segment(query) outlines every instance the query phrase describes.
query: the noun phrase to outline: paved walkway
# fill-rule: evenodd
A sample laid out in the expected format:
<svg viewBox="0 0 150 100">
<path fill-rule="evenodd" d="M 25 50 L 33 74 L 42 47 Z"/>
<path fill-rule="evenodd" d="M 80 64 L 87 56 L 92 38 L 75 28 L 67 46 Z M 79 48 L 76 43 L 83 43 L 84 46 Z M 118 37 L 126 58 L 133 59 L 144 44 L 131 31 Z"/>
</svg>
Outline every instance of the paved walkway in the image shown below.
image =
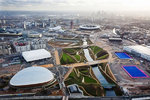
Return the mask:
<svg viewBox="0 0 150 100">
<path fill-rule="evenodd" d="M 80 63 L 68 64 L 62 66 L 73 67 L 77 67 L 86 66 L 93 65 L 97 64 L 104 63 L 108 62 L 108 59 L 103 59 L 105 60 L 100 60 L 89 62 L 84 63 Z"/>
<path fill-rule="evenodd" d="M 41 65 L 39 66 L 48 68 L 49 67 L 53 67 L 55 65 L 51 64 L 46 64 L 48 65 Z"/>
<path fill-rule="evenodd" d="M 56 65 L 60 65 L 60 62 L 58 52 L 56 49 L 54 52 L 55 55 Z"/>
</svg>

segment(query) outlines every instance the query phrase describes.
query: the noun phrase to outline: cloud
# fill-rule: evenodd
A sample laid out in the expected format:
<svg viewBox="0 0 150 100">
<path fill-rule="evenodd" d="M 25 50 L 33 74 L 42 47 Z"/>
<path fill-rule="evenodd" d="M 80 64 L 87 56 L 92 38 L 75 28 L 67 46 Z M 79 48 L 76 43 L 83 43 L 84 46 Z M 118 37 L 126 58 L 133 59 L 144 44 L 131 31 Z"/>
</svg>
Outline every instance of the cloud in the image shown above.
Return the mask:
<svg viewBox="0 0 150 100">
<path fill-rule="evenodd" d="M 32 5 L 36 4 L 40 4 L 42 0 L 1 0 L 0 2 L 2 3 L 0 5 L 3 6 L 7 6 L 11 5 L 16 6 L 21 6 L 19 5 L 23 6 L 22 5 L 34 4 Z"/>
</svg>

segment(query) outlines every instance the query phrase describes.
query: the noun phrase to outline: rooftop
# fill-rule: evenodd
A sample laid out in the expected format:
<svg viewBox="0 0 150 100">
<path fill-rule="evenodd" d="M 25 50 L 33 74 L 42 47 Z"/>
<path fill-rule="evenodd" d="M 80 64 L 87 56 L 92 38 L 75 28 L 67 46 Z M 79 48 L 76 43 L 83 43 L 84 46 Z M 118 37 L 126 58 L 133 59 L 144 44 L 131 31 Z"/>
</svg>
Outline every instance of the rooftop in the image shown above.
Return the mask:
<svg viewBox="0 0 150 100">
<path fill-rule="evenodd" d="M 51 53 L 44 49 L 37 49 L 39 50 L 34 50 L 22 52 L 22 55 L 24 59 L 28 62 L 32 61 L 39 60 L 47 58 L 50 58 L 51 57 Z"/>
<path fill-rule="evenodd" d="M 135 45 L 137 46 L 125 46 L 127 47 L 142 54 L 150 55 L 150 48 L 149 48 L 145 46 L 139 45 Z"/>
<path fill-rule="evenodd" d="M 24 69 L 20 71 L 12 77 L 10 81 L 10 85 L 17 87 L 26 86 L 34 85 L 43 84 L 53 80 L 54 78 L 53 73 L 47 69 L 43 67 L 33 66 L 35 67 L 29 67 Z"/>
</svg>

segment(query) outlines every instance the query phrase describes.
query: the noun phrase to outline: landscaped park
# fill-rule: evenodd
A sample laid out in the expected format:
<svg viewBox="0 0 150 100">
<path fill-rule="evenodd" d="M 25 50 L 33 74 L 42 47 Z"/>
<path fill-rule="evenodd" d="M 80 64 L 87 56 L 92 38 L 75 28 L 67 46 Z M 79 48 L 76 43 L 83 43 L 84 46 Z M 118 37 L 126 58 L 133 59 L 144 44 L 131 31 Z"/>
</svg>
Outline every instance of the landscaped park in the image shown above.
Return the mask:
<svg viewBox="0 0 150 100">
<path fill-rule="evenodd" d="M 67 86 L 73 84 L 77 84 L 82 91 L 83 91 L 83 95 L 88 96 L 104 96 L 106 95 L 106 91 L 103 87 L 102 85 L 97 79 L 94 74 L 91 66 L 84 66 L 82 67 L 75 67 L 67 78 L 66 80 L 65 78 L 65 85 Z M 109 83 L 110 84 L 112 84 L 113 88 L 114 92 L 115 90 L 116 95 L 121 96 L 122 94 L 122 92 L 117 84 L 115 80 L 115 78 L 112 73 L 107 64 L 105 63 L 99 65 L 99 69 L 102 73 L 103 75 Z"/>
<path fill-rule="evenodd" d="M 102 86 L 101 86 L 99 82 L 95 77 L 93 74 L 92 69 L 91 67 L 85 66 L 86 67 L 82 67 L 74 68 L 67 79 L 66 78 L 65 83 L 67 86 L 73 84 L 78 84 L 79 88 L 82 90 L 84 95 L 87 96 L 104 96 L 104 90 Z"/>
<path fill-rule="evenodd" d="M 89 50 L 91 53 L 92 55 L 90 56 L 96 60 L 98 60 L 107 59 L 109 55 L 107 52 L 108 51 L 106 51 L 101 48 L 97 46 L 91 46 L 90 45 Z"/>
<path fill-rule="evenodd" d="M 82 48 L 66 48 L 61 51 L 63 51 L 61 57 L 60 61 L 62 65 L 76 63 L 78 63 L 86 61 L 86 58 L 84 57 L 84 53 Z"/>
<path fill-rule="evenodd" d="M 60 60 L 61 64 L 63 65 L 68 64 L 79 63 L 87 61 L 84 55 L 83 49 L 81 48 L 66 48 L 62 50 L 62 54 Z M 107 51 L 106 51 L 101 48 L 97 46 L 91 46 L 87 49 L 89 49 L 90 55 L 94 60 L 98 60 L 107 59 L 109 55 L 108 55 Z"/>
</svg>

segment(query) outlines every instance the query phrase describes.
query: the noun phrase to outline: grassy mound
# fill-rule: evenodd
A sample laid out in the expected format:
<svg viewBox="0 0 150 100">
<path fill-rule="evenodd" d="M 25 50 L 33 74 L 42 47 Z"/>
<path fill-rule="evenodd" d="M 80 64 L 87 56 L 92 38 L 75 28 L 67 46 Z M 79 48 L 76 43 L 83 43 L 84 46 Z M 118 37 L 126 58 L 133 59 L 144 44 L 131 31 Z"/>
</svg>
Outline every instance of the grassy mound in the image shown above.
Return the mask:
<svg viewBox="0 0 150 100">
<path fill-rule="evenodd" d="M 98 60 L 107 59 L 109 55 L 107 52 L 108 51 L 106 51 L 101 48 L 97 46 L 90 46 L 90 50 L 91 49 L 93 53 L 96 58 L 96 60 Z"/>
<path fill-rule="evenodd" d="M 80 62 L 80 56 L 78 55 L 74 55 L 74 56 L 78 62 L 79 60 Z"/>
<path fill-rule="evenodd" d="M 92 46 L 90 47 L 95 55 L 96 54 L 99 52 L 103 50 L 103 49 L 97 46 Z"/>
<path fill-rule="evenodd" d="M 71 64 L 69 63 L 75 63 L 76 62 L 72 57 L 65 53 L 63 53 L 60 61 L 62 65 L 63 64 L 69 64 L 67 63 Z"/>
<path fill-rule="evenodd" d="M 84 62 L 84 60 L 86 60 L 84 56 L 83 49 L 79 48 L 67 48 L 62 50 L 63 52 L 60 60 L 61 64 L 69 64 L 76 63 L 79 62 L 77 63 Z"/>
</svg>

